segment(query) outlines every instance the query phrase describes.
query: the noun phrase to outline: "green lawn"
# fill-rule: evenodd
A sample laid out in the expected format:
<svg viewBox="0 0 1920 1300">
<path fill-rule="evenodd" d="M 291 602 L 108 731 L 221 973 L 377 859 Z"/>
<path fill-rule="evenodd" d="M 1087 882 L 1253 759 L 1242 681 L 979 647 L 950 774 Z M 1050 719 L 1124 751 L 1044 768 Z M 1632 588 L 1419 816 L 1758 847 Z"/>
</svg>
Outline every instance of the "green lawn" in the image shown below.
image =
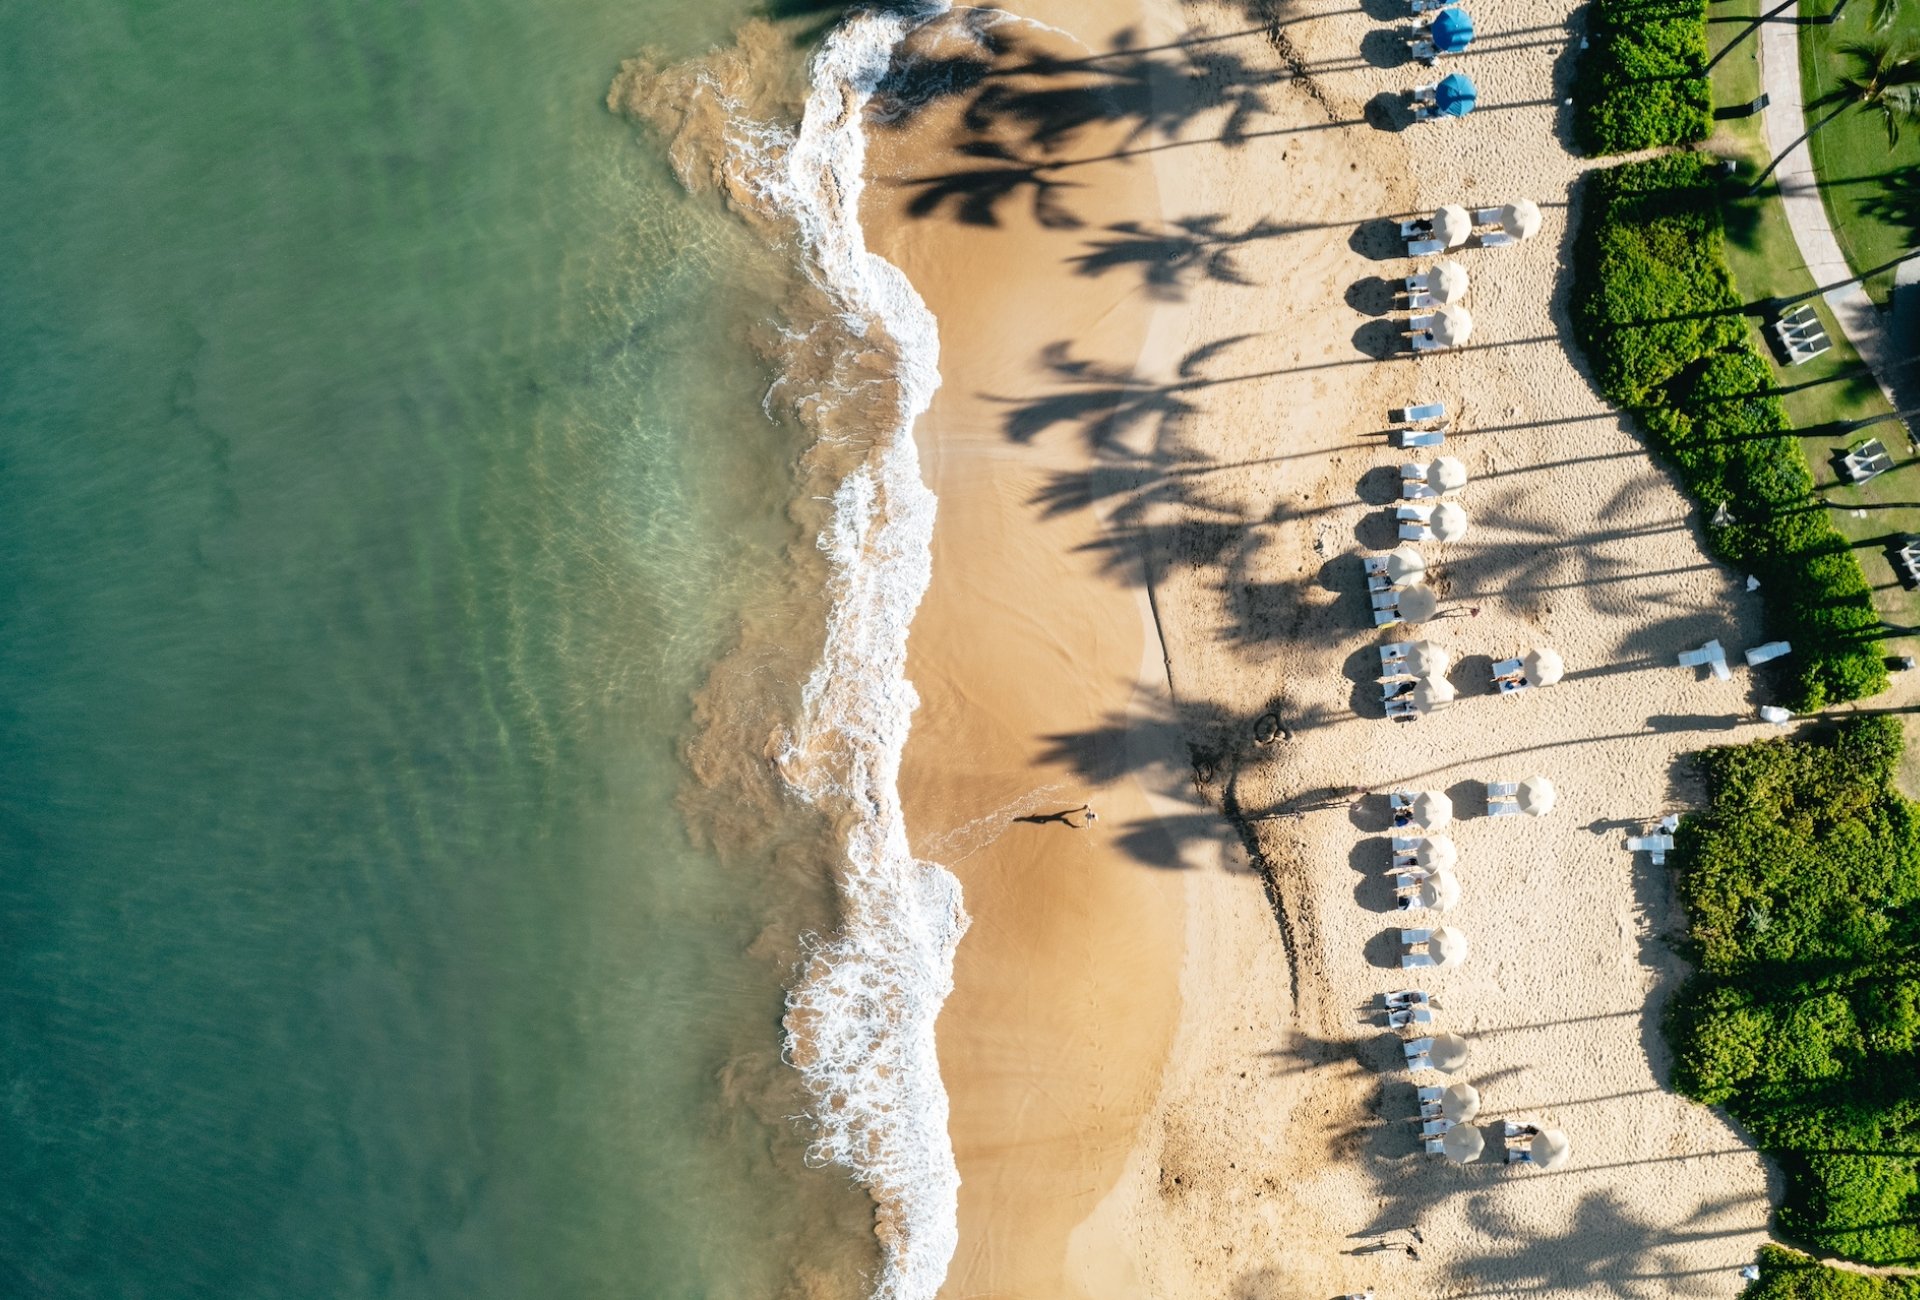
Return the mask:
<svg viewBox="0 0 1920 1300">
<path fill-rule="evenodd" d="M 1831 352 L 1795 367 L 1781 366 L 1764 333 L 1766 318 L 1748 317 L 1755 342 L 1773 367 L 1782 402 L 1799 433 L 1817 484 L 1833 507 L 1832 522 L 1853 544 L 1884 618 L 1895 627 L 1920 626 L 1920 599 L 1900 586 L 1884 547 L 1889 538 L 1920 531 L 1920 462 L 1907 447 L 1902 425 L 1894 421 L 1850 436 L 1838 425 L 1888 412 L 1890 407 L 1841 333 L 1822 299 L 1810 300 L 1835 343 Z M 1801 257 L 1774 186 L 1747 198 L 1744 185 L 1730 185 L 1725 210 L 1728 261 L 1742 296 L 1750 302 L 1807 293 L 1816 286 Z M 1747 104 L 1759 94 L 1758 34 L 1747 36 L 1713 68 L 1714 102 L 1719 106 Z M 1769 160 L 1759 116 L 1721 121 L 1706 147 L 1720 156 L 1739 160 L 1741 178 L 1756 176 Z M 1867 436 L 1880 436 L 1901 467 L 1860 488 L 1842 484 L 1833 463 L 1834 454 Z M 1729 0 L 1711 5 L 1708 32 L 1713 54 L 1747 29 L 1728 19 L 1751 18 L 1761 10 L 1758 0 Z M 1920 653 L 1920 639 L 1889 638 L 1888 653 Z M 1856 6 L 1865 14 L 1870 0 L 1854 0 L 1842 22 L 1850 24 Z"/>
<path fill-rule="evenodd" d="M 1850 110 L 1813 136 L 1810 147 L 1836 237 L 1855 272 L 1882 265 L 1920 244 L 1920 126 L 1903 126 L 1898 145 L 1890 150 L 1880 115 Z M 1803 93 L 1809 105 L 1833 89 L 1850 64 L 1842 52 L 1846 46 L 1876 39 L 1870 25 L 1873 0 L 1850 0 L 1837 24 L 1802 26 L 1800 47 Z M 1920 40 L 1920 0 L 1900 0 L 1897 18 L 1878 38 Z M 1892 289 L 1892 270 L 1869 277 L 1865 283 L 1869 296 L 1884 307 Z M 1834 0 L 1811 0 L 1799 9 L 1804 16 L 1829 13 Z M 1809 108 L 1809 118 L 1816 120 L 1820 111 Z"/>
</svg>

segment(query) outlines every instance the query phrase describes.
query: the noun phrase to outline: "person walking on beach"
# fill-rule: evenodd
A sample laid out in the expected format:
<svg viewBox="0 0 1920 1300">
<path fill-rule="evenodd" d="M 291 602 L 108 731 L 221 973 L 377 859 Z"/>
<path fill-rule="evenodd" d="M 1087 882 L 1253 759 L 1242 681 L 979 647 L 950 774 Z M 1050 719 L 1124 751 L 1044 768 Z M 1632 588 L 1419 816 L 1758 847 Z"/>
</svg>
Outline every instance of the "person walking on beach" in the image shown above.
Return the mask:
<svg viewBox="0 0 1920 1300">
<path fill-rule="evenodd" d="M 1035 824 L 1043 824 L 1058 823 L 1074 829 L 1082 829 L 1082 823 L 1076 823 L 1070 819 L 1077 814 L 1085 813 L 1085 824 L 1091 824 L 1097 820 L 1097 814 L 1084 804 L 1076 808 L 1044 814 L 1031 814 L 1013 818 L 1015 822 Z"/>
</svg>

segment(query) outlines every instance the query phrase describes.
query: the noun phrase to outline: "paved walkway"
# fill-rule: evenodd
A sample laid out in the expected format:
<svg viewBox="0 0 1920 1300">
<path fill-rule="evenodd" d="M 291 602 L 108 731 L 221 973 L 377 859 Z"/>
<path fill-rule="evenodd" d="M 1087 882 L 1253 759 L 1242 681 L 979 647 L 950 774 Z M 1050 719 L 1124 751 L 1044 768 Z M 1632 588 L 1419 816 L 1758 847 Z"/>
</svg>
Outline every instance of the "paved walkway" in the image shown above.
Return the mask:
<svg viewBox="0 0 1920 1300">
<path fill-rule="evenodd" d="M 1837 285 L 1854 275 L 1833 234 L 1817 182 L 1808 145 L 1804 141 L 1792 150 L 1775 174 L 1782 193 L 1789 223 L 1803 260 L 1816 285 Z M 1797 3 L 1782 10 L 1778 20 L 1763 23 L 1760 31 L 1762 84 L 1770 100 L 1764 112 L 1764 128 L 1770 155 L 1775 156 L 1806 130 L 1798 49 Z M 1857 281 L 1829 290 L 1823 295 L 1844 334 L 1870 368 L 1886 399 L 1898 409 L 1892 382 L 1901 363 L 1886 319 Z"/>
</svg>

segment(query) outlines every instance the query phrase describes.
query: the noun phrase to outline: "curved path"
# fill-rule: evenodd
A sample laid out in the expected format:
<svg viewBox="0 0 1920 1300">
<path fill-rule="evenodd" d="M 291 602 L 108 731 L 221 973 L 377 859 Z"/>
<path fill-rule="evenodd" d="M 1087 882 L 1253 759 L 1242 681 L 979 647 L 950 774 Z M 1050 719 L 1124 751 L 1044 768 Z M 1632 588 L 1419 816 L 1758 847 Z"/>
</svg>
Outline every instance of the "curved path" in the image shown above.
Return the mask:
<svg viewBox="0 0 1920 1300">
<path fill-rule="evenodd" d="M 1893 376 L 1901 363 L 1887 321 L 1857 280 L 1834 236 L 1817 181 L 1808 144 L 1804 140 L 1793 148 L 1776 173 L 1792 233 L 1816 285 L 1829 286 L 1824 296 L 1843 333 L 1869 367 L 1888 402 L 1898 409 Z M 1797 3 L 1778 10 L 1778 20 L 1764 23 L 1760 32 L 1762 85 L 1770 100 L 1764 112 L 1764 130 L 1770 154 L 1775 156 L 1807 130 L 1798 51 L 1799 30 Z"/>
</svg>

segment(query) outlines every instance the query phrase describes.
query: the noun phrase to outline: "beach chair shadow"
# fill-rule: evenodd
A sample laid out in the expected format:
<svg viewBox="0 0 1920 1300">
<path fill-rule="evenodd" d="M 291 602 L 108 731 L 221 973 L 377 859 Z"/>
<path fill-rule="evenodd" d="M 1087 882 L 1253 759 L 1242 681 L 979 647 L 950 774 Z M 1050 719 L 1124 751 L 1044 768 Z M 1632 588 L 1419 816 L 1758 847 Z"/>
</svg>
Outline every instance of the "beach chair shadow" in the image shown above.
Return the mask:
<svg viewBox="0 0 1920 1300">
<path fill-rule="evenodd" d="M 1363 948 L 1363 958 L 1369 965 L 1380 969 L 1397 971 L 1401 969 L 1400 958 L 1404 948 L 1400 938 L 1400 927 L 1395 926 L 1381 931 L 1367 941 Z"/>
<path fill-rule="evenodd" d="M 1348 242 L 1353 252 L 1374 261 L 1403 261 L 1406 257 L 1405 245 L 1400 234 L 1398 220 L 1383 217 L 1362 222 L 1355 229 Z"/>
<path fill-rule="evenodd" d="M 1399 544 L 1398 522 L 1392 510 L 1380 509 L 1366 512 L 1355 525 L 1355 540 L 1361 546 L 1369 550 L 1381 551 L 1390 550 Z"/>
<path fill-rule="evenodd" d="M 1385 361 L 1399 354 L 1411 354 L 1407 339 L 1405 322 L 1395 319 L 1375 319 L 1362 324 L 1352 335 L 1353 348 L 1363 356 L 1376 361 Z"/>
<path fill-rule="evenodd" d="M 1494 773 L 1489 777 L 1471 778 L 1455 782 L 1444 791 L 1452 802 L 1456 819 L 1488 816 L 1488 803 L 1486 795 L 1486 779 L 1505 779 L 1498 773 Z"/>
<path fill-rule="evenodd" d="M 1403 285 L 1402 279 L 1371 275 L 1355 282 L 1346 289 L 1345 300 L 1348 306 L 1357 312 L 1370 317 L 1386 316 L 1395 310 Z"/>
<path fill-rule="evenodd" d="M 1455 662 L 1449 677 L 1459 690 L 1462 697 L 1491 695 L 1498 694 L 1492 683 L 1492 656 L 1484 654 L 1461 655 Z"/>
<path fill-rule="evenodd" d="M 1401 499 L 1402 483 L 1399 464 L 1372 467 L 1362 476 L 1357 485 L 1357 494 L 1360 500 L 1370 506 L 1384 506 L 1396 503 Z"/>
<path fill-rule="evenodd" d="M 1411 45 L 1404 33 L 1396 26 L 1376 28 L 1365 35 L 1360 43 L 1360 54 L 1363 61 L 1374 68 L 1389 69 L 1412 63 Z"/>
<path fill-rule="evenodd" d="M 1366 795 L 1354 802 L 1350 809 L 1349 816 L 1350 823 L 1358 830 L 1369 835 L 1386 835 L 1392 830 L 1393 822 L 1391 805 L 1385 792 Z"/>
<path fill-rule="evenodd" d="M 1405 91 L 1394 90 L 1382 92 L 1369 100 L 1364 109 L 1364 118 L 1367 124 L 1378 130 L 1396 133 L 1406 130 L 1415 120 L 1410 100 Z"/>
</svg>

